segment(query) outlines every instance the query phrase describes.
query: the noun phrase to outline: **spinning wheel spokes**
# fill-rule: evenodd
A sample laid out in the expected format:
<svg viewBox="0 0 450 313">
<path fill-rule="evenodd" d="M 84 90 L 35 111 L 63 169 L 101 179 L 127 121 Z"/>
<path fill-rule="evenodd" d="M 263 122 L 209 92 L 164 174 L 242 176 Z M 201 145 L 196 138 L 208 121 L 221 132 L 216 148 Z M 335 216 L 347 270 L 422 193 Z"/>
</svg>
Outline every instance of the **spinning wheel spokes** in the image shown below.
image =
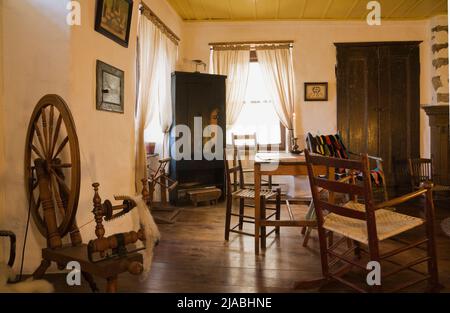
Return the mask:
<svg viewBox="0 0 450 313">
<path fill-rule="evenodd" d="M 61 113 L 58 118 L 56 127 L 55 132 L 54 139 L 53 137 L 51 148 L 51 155 L 53 155 L 54 149 L 55 148 L 58 137 L 59 132 L 61 127 L 62 119 Z"/>
<path fill-rule="evenodd" d="M 66 184 L 63 178 L 59 176 L 53 168 L 50 168 L 51 175 L 52 179 L 56 179 L 60 188 L 62 188 L 66 193 L 70 194 L 70 190 L 68 186 Z"/>
<path fill-rule="evenodd" d="M 55 212 L 59 212 L 59 219 L 55 218 L 58 236 L 63 237 L 74 224 L 74 220 L 78 203 L 80 184 L 80 162 L 78 141 L 72 116 L 64 100 L 57 95 L 47 95 L 40 100 L 33 112 L 28 129 L 25 156 L 25 178 L 26 188 L 30 203 L 33 217 L 40 232 L 46 237 L 48 232 L 48 224 L 44 215 L 45 207 L 40 211 L 41 205 L 52 205 Z M 41 195 L 41 187 L 45 187 L 46 193 Z M 43 181 L 46 186 L 39 186 Z M 41 174 L 41 181 L 37 179 Z"/>
<path fill-rule="evenodd" d="M 56 158 L 62 151 L 68 142 L 69 141 L 69 137 L 65 137 L 61 144 L 59 146 L 54 156 L 52 156 L 52 158 Z"/>
</svg>

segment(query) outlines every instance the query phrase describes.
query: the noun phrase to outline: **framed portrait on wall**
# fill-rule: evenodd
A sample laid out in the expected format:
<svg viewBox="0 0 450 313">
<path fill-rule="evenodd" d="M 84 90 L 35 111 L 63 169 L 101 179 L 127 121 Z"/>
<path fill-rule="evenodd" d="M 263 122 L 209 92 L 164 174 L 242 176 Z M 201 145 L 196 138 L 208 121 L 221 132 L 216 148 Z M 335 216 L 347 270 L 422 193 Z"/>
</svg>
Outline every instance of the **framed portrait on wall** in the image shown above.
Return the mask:
<svg viewBox="0 0 450 313">
<path fill-rule="evenodd" d="M 95 24 L 95 30 L 125 47 L 128 47 L 133 9 L 133 0 L 97 0 Z"/>
<path fill-rule="evenodd" d="M 328 101 L 328 83 L 326 82 L 309 82 L 304 84 L 304 100 L 307 101 Z"/>
<path fill-rule="evenodd" d="M 123 71 L 101 61 L 97 60 L 96 73 L 96 84 L 97 82 L 96 93 L 97 97 L 96 106 L 97 110 L 109 111 L 119 113 L 124 113 L 124 73 Z"/>
</svg>

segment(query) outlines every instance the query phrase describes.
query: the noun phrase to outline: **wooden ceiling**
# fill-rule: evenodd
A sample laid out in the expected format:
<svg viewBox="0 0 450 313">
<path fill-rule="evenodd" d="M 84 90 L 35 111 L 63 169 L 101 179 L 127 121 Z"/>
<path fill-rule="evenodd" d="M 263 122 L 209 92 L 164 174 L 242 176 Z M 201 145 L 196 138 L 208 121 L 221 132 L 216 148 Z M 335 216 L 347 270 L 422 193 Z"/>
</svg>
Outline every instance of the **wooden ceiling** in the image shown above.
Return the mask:
<svg viewBox="0 0 450 313">
<path fill-rule="evenodd" d="M 368 11 L 366 7 L 369 0 L 167 0 L 184 21 L 229 21 L 252 20 L 362 20 L 366 18 Z M 447 14 L 447 0 L 378 0 L 381 6 L 382 19 L 389 20 L 420 19 L 426 18 L 440 14 Z"/>
</svg>

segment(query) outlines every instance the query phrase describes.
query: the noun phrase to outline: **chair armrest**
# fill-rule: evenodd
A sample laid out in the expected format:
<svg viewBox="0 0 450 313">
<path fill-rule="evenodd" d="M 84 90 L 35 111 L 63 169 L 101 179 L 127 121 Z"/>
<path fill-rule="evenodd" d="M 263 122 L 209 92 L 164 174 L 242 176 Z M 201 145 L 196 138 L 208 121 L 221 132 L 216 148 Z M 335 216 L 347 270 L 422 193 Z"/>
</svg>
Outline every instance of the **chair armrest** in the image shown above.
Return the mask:
<svg viewBox="0 0 450 313">
<path fill-rule="evenodd" d="M 368 158 L 376 161 L 381 161 L 382 163 L 383 159 L 380 157 L 369 155 L 368 155 Z M 355 153 L 351 151 L 347 151 L 348 154 L 351 155 L 360 157 L 362 155 L 359 153 Z"/>
<path fill-rule="evenodd" d="M 380 161 L 383 162 L 383 159 L 379 157 L 375 156 L 368 155 L 368 158 L 376 161 Z"/>
<path fill-rule="evenodd" d="M 403 203 L 422 195 L 427 193 L 428 189 L 429 188 L 422 188 L 418 190 L 404 195 L 375 205 L 375 210 L 381 209 L 387 207 L 392 207 Z"/>
<path fill-rule="evenodd" d="M 337 182 L 345 183 L 345 182 L 349 181 L 354 178 L 353 175 L 350 174 L 350 175 L 344 177 L 337 180 Z"/>
</svg>

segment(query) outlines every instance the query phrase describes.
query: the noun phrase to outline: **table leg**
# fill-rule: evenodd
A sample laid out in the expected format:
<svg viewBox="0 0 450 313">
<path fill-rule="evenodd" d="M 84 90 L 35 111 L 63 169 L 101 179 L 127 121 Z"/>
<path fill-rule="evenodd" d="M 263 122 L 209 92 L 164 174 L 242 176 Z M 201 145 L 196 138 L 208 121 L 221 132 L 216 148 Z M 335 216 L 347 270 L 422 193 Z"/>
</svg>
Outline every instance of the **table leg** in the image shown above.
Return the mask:
<svg viewBox="0 0 450 313">
<path fill-rule="evenodd" d="M 255 200 L 255 215 L 254 213 L 255 221 L 255 229 L 254 233 L 255 237 L 255 254 L 259 254 L 259 250 L 260 228 L 260 212 L 261 210 L 260 205 L 261 207 L 260 198 L 260 193 L 261 183 L 260 164 L 256 163 L 255 162 L 254 169 L 254 179 L 255 197 L 254 202 Z"/>
</svg>

